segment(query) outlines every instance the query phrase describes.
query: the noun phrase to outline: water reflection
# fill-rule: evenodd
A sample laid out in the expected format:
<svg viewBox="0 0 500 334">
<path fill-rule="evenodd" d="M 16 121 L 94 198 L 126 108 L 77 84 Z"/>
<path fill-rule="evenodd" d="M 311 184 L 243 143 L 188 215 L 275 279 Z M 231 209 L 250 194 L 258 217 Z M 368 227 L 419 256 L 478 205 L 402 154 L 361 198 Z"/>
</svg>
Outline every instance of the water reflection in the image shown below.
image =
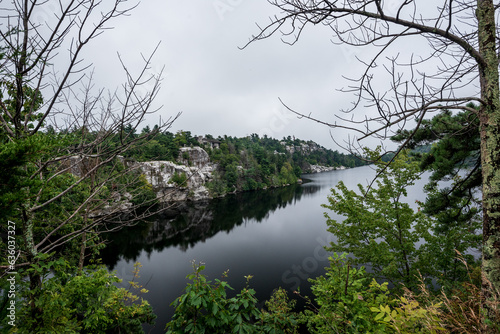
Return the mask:
<svg viewBox="0 0 500 334">
<path fill-rule="evenodd" d="M 136 261 L 143 250 L 149 255 L 154 251 L 160 251 L 172 247 L 177 247 L 184 252 L 193 247 L 198 243 L 206 241 L 222 231 L 228 233 L 236 227 L 251 222 L 261 223 L 277 210 L 282 209 L 316 193 L 321 190 L 321 186 L 312 182 L 304 185 L 292 185 L 281 188 L 270 189 L 266 191 L 256 191 L 229 195 L 223 198 L 209 201 L 183 203 L 165 211 L 154 220 L 112 234 L 108 241 L 108 245 L 101 253 L 103 261 L 110 269 L 114 269 L 119 260 Z"/>
<path fill-rule="evenodd" d="M 138 282 L 151 292 L 144 297 L 149 301 L 158 317 L 154 328 L 146 328 L 148 333 L 164 333 L 165 324 L 171 319 L 174 309 L 169 304 L 181 294 L 187 283 L 185 276 L 192 272 L 190 261 L 194 260 L 206 263 L 205 275 L 211 280 L 219 278 L 222 272 L 230 269 L 228 282 L 235 290 L 229 293 L 240 291 L 246 284 L 245 275 L 254 275 L 249 285 L 256 290 L 256 298 L 262 302 L 270 297 L 274 289 L 280 286 L 290 291 L 299 287 L 303 293 L 308 294 L 309 284 L 307 279 L 321 275 L 328 264 L 327 256 L 322 247 L 333 239 L 327 231 L 324 214 L 325 209 L 320 206 L 326 202 L 330 189 L 341 180 L 350 188 L 354 188 L 356 184 L 372 177 L 375 172 L 368 166 L 304 176 L 312 182 L 282 188 L 238 194 L 204 203 L 190 203 L 171 211 L 152 221 L 111 235 L 112 240 L 103 253 L 104 263 L 126 282 L 132 279 L 133 264 L 137 261 L 143 264 Z"/>
</svg>

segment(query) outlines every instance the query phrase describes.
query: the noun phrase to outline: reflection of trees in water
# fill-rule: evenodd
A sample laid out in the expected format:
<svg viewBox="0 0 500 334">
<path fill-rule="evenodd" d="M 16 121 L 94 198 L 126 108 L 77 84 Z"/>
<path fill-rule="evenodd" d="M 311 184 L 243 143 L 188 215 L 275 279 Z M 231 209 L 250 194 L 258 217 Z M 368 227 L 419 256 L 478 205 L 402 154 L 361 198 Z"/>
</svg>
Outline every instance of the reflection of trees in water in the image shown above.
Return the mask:
<svg viewBox="0 0 500 334">
<path fill-rule="evenodd" d="M 148 254 L 154 251 L 160 251 L 168 247 L 177 246 L 184 251 L 201 241 L 205 241 L 222 231 L 230 232 L 234 227 L 252 221 L 261 222 L 269 217 L 271 213 L 288 205 L 293 204 L 304 196 L 309 196 L 320 190 L 320 186 L 306 186 L 292 185 L 286 187 L 242 193 L 227 196 L 223 198 L 202 202 L 189 202 L 183 203 L 174 210 L 170 210 L 157 217 L 157 219 L 148 223 L 143 223 L 112 234 L 108 245 L 101 253 L 104 263 L 113 268 L 121 256 L 127 260 L 135 260 L 144 249 Z"/>
<path fill-rule="evenodd" d="M 311 195 L 321 190 L 321 189 L 326 186 L 320 183 L 309 180 L 305 180 L 306 182 L 302 185 L 301 189 L 302 193 L 302 196 L 306 196 Z M 327 187 L 331 188 L 330 186 Z"/>
</svg>

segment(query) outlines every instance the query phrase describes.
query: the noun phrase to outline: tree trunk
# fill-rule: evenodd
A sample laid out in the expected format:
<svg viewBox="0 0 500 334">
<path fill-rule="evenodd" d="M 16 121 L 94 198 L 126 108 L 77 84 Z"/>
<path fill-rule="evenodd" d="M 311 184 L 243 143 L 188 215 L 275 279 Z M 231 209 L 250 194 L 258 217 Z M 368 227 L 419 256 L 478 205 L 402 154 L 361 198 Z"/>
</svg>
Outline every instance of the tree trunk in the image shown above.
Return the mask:
<svg viewBox="0 0 500 334">
<path fill-rule="evenodd" d="M 33 224 L 26 210 L 22 208 L 23 226 L 23 234 L 25 241 L 27 253 L 27 258 L 28 262 L 32 265 L 37 264 L 37 257 L 38 253 L 34 243 L 34 239 Z M 30 284 L 29 287 L 30 291 L 29 298 L 30 311 L 31 315 L 30 314 L 31 319 L 39 319 L 42 312 L 40 308 L 36 306 L 36 302 L 39 297 L 41 291 L 42 285 L 42 281 L 41 277 L 39 273 L 34 271 L 29 274 L 29 280 Z"/>
<path fill-rule="evenodd" d="M 86 232 L 85 231 L 82 235 L 82 240 L 80 248 L 80 252 L 78 268 L 79 273 L 80 273 L 84 270 L 83 269 L 85 258 L 86 245 L 87 237 Z"/>
<path fill-rule="evenodd" d="M 483 183 L 482 190 L 483 194 L 483 239 L 482 266 L 483 280 L 482 289 L 484 316 L 498 325 L 500 320 L 496 318 L 497 306 L 492 303 L 498 296 L 500 289 L 500 127 L 500 111 L 498 57 L 496 53 L 495 22 L 495 10 L 492 0 L 478 0 L 477 13 L 478 23 L 479 51 L 484 60 L 484 64 L 479 67 L 481 90 L 481 97 L 484 102 L 479 112 L 480 122 L 481 150 L 482 173 Z M 495 329 L 490 327 L 486 333 L 496 333 Z"/>
<path fill-rule="evenodd" d="M 29 275 L 30 285 L 30 314 L 31 312 L 30 318 L 34 320 L 35 320 L 39 319 L 42 312 L 40 308 L 36 306 L 36 302 L 40 295 L 42 286 L 42 280 L 39 274 L 37 273 L 32 273 Z"/>
</svg>

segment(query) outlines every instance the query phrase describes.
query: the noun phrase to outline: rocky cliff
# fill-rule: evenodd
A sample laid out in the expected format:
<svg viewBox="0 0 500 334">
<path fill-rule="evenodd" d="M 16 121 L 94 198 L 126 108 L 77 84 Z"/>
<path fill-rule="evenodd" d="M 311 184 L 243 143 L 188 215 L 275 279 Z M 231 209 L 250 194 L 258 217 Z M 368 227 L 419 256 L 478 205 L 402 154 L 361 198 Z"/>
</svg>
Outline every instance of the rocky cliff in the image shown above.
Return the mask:
<svg viewBox="0 0 500 334">
<path fill-rule="evenodd" d="M 307 172 L 312 174 L 313 173 L 328 172 L 326 171 L 341 170 L 346 168 L 344 166 L 336 167 L 325 166 L 317 165 L 310 165 L 310 169 Z"/>
<path fill-rule="evenodd" d="M 160 161 L 134 162 L 142 171 L 148 181 L 153 187 L 160 202 L 165 202 L 191 200 L 197 201 L 198 200 L 210 198 L 208 190 L 204 184 L 212 179 L 212 173 L 218 165 L 210 163 L 209 155 L 201 147 L 187 148 L 181 148 L 178 164 L 170 161 Z"/>
<path fill-rule="evenodd" d="M 179 149 L 179 155 L 176 162 L 168 161 L 154 161 L 138 162 L 120 157 L 124 163 L 130 167 L 139 169 L 146 179 L 152 186 L 155 193 L 160 202 L 174 202 L 190 200 L 197 201 L 212 198 L 205 184 L 214 179 L 213 172 L 217 170 L 218 165 L 211 162 L 208 154 L 203 148 L 197 147 L 183 147 Z M 84 175 L 98 162 L 98 158 L 74 156 L 66 160 L 61 163 L 61 168 L 66 168 L 73 174 L 79 177 Z M 131 206 L 130 201 L 130 194 L 125 194 L 113 193 L 113 204 L 105 208 L 105 210 L 120 210 L 124 211 Z M 302 170 L 307 173 L 317 173 L 339 169 L 343 169 L 346 167 L 329 167 L 318 165 L 309 165 Z M 242 173 L 242 166 L 237 166 L 238 173 Z M 308 146 L 308 150 L 314 150 L 314 146 Z M 274 154 L 285 154 L 276 152 Z M 305 146 L 302 150 L 306 150 Z"/>
<path fill-rule="evenodd" d="M 155 191 L 160 202 L 166 202 L 192 200 L 197 201 L 211 198 L 210 194 L 205 184 L 213 179 L 213 173 L 217 168 L 217 164 L 211 163 L 208 153 L 203 149 L 199 147 L 185 147 L 180 149 L 180 153 L 176 163 L 169 161 L 159 161 L 135 162 Z M 330 167 L 318 165 L 311 165 L 307 170 L 308 173 L 317 173 L 341 169 L 346 167 Z"/>
</svg>

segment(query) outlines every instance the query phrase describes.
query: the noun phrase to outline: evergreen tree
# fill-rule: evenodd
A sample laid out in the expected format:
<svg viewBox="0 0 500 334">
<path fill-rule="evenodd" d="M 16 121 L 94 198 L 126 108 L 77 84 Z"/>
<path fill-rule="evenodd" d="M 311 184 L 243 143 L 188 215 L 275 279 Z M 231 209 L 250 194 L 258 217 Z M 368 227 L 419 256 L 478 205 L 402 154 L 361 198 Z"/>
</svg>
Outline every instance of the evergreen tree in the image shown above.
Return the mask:
<svg viewBox="0 0 500 334">
<path fill-rule="evenodd" d="M 481 201 L 482 173 L 480 152 L 479 121 L 476 113 L 468 110 L 453 114 L 450 110 L 444 110 L 431 119 L 423 121 L 420 127 L 413 132 L 407 131 L 400 131 L 392 139 L 398 142 L 407 141 L 410 148 L 415 148 L 424 146 L 429 148 L 427 152 L 415 152 L 414 156 L 419 159 L 421 168 L 431 172 L 430 181 L 424 189 L 428 194 L 426 201 L 422 202 L 423 212 L 433 217 L 436 221 L 434 232 L 443 242 L 441 247 L 429 251 L 433 252 L 440 251 L 448 257 L 454 254 L 456 250 L 462 253 L 470 262 L 474 263 L 473 255 L 465 255 L 466 248 L 463 243 L 468 244 L 474 249 L 479 249 L 481 224 Z M 460 263 L 457 259 L 442 266 L 448 267 L 448 274 L 452 276 L 457 275 L 456 279 L 463 279 L 465 274 Z M 468 104 L 468 108 L 477 108 L 472 104 Z"/>
<path fill-rule="evenodd" d="M 0 243 L 1 252 L 10 256 L 1 258 L 0 266 L 3 270 L 2 284 L 6 277 L 15 277 L 17 285 L 17 307 L 24 332 L 59 332 L 62 328 L 54 329 L 51 318 L 58 315 L 45 311 L 59 309 L 65 312 L 58 320 L 77 326 L 81 314 L 66 307 L 70 302 L 85 303 L 86 291 L 78 290 L 70 297 L 54 285 L 62 273 L 67 275 L 64 282 L 96 284 L 96 290 L 107 287 L 115 281 L 110 275 L 88 274 L 84 266 L 86 261 L 95 254 L 101 246 L 99 234 L 105 230 L 110 231 L 132 224 L 151 215 L 156 199 L 145 179 L 121 157 L 130 149 L 148 141 L 155 131 L 136 136 L 135 131 L 150 108 L 159 88 L 160 76 L 145 77 L 145 70 L 150 66 L 151 58 L 145 58 L 144 68 L 139 77 L 133 77 L 124 64 L 127 80 L 123 85 L 123 91 L 107 94 L 93 90 L 92 75 L 81 67 L 83 49 L 106 29 L 109 20 L 127 14 L 133 7 L 126 8 L 126 1 L 117 0 L 106 12 L 102 3 L 92 1 L 60 2 L 52 16 L 57 22 L 40 22 L 35 16 L 40 9 L 53 13 L 50 3 L 33 1 L 7 3 L 3 6 L 4 15 L 0 19 L 0 49 L 3 53 L 0 77 L 0 211 L 2 239 Z M 54 64 L 54 54 L 67 52 L 68 62 Z M 139 96 L 136 91 L 143 84 L 152 84 L 152 90 Z M 61 110 L 65 110 L 68 123 L 63 127 L 59 127 Z M 120 305 L 127 302 L 117 294 L 110 298 Z M 130 313 L 119 320 L 115 317 L 107 319 L 115 324 L 134 314 Z M 100 304 L 98 312 L 106 313 L 107 305 Z M 169 126 L 171 119 L 156 131 Z M 147 320 L 151 310 L 144 309 Z M 51 301 L 50 295 L 61 297 Z M 67 43 L 71 36 L 79 36 Z"/>
</svg>

